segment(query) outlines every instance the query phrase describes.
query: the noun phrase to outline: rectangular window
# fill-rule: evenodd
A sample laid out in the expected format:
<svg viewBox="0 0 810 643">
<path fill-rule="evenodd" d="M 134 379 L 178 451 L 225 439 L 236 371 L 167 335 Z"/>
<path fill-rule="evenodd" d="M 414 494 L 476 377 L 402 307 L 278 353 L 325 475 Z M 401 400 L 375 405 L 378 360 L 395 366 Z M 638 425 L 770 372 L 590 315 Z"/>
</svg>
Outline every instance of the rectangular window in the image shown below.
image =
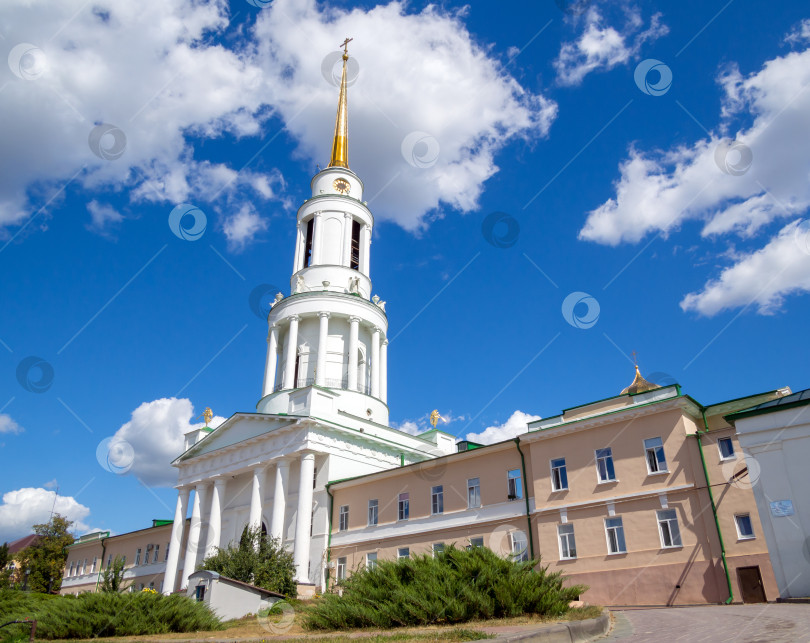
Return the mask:
<svg viewBox="0 0 810 643">
<path fill-rule="evenodd" d="M 139 565 L 141 560 L 141 553 L 142 551 L 139 547 L 136 552 L 135 563 L 135 565 Z"/>
<path fill-rule="evenodd" d="M 621 517 L 605 518 L 605 527 L 609 554 L 615 554 L 626 553 L 626 547 L 622 519 Z"/>
<path fill-rule="evenodd" d="M 368 501 L 368 526 L 376 526 L 378 523 L 378 500 L 374 499 Z"/>
<path fill-rule="evenodd" d="M 126 564 L 126 556 L 122 556 L 122 563 L 124 567 Z"/>
<path fill-rule="evenodd" d="M 467 480 L 468 502 L 468 508 L 477 508 L 481 506 L 480 493 L 480 482 L 479 478 L 473 478 Z"/>
<path fill-rule="evenodd" d="M 718 438 L 718 446 L 720 453 L 721 460 L 731 459 L 735 457 L 735 452 L 732 439 L 728 437 L 724 438 Z"/>
<path fill-rule="evenodd" d="M 377 553 L 376 552 L 372 553 L 366 553 L 366 567 L 370 570 L 374 569 L 377 564 Z"/>
<path fill-rule="evenodd" d="M 74 562 L 71 562 L 68 574 L 68 575 L 66 576 L 71 577 L 74 575 Z"/>
<path fill-rule="evenodd" d="M 154 553 L 152 562 L 157 564 L 159 557 L 159 544 L 156 544 L 154 549 Z"/>
<path fill-rule="evenodd" d="M 612 450 L 609 446 L 608 448 L 598 449 L 595 452 L 598 477 L 599 482 L 608 482 L 616 480 L 612 454 Z"/>
<path fill-rule="evenodd" d="M 337 580 L 340 581 L 346 579 L 346 569 L 347 557 L 339 557 L 337 560 Z"/>
<path fill-rule="evenodd" d="M 317 485 L 317 468 L 316 466 L 313 470 L 313 489 L 315 489 Z"/>
<path fill-rule="evenodd" d="M 170 543 L 167 543 L 167 545 L 165 549 L 164 562 L 165 562 L 168 560 L 169 550 Z"/>
<path fill-rule="evenodd" d="M 552 487 L 553 491 L 568 490 L 567 474 L 565 458 L 560 458 L 550 460 L 551 469 Z"/>
<path fill-rule="evenodd" d="M 667 510 L 661 510 L 657 512 L 658 522 L 662 548 L 682 547 L 682 542 L 678 522 L 676 511 L 672 508 Z"/>
<path fill-rule="evenodd" d="M 529 560 L 528 545 L 525 533 L 519 530 L 510 533 L 511 548 L 513 560 L 520 562 Z"/>
<path fill-rule="evenodd" d="M 407 520 L 409 517 L 409 493 L 400 493 L 398 500 L 398 520 Z"/>
<path fill-rule="evenodd" d="M 444 543 L 434 543 L 432 546 L 432 552 L 434 557 L 439 554 L 443 553 L 445 547 Z"/>
<path fill-rule="evenodd" d="M 360 241 L 360 237 L 361 223 L 355 220 L 352 220 L 351 243 L 351 247 L 350 268 L 357 270 L 359 267 Z"/>
<path fill-rule="evenodd" d="M 303 267 L 305 268 L 309 266 L 311 261 L 312 255 L 313 236 L 314 224 L 314 216 L 306 223 L 304 253 L 304 262 Z"/>
<path fill-rule="evenodd" d="M 431 514 L 439 514 L 443 513 L 443 488 L 442 484 L 437 486 L 433 486 L 431 490 Z"/>
<path fill-rule="evenodd" d="M 195 587 L 195 598 L 197 602 L 203 602 L 205 595 L 205 589 L 206 589 L 204 585 L 199 585 Z"/>
<path fill-rule="evenodd" d="M 84 574 L 88 573 L 88 559 L 84 559 L 84 562 L 82 568 L 82 573 Z"/>
<path fill-rule="evenodd" d="M 403 548 L 398 548 L 397 554 L 397 558 L 400 559 L 406 559 L 410 557 L 410 552 L 408 547 L 401 547 Z"/>
<path fill-rule="evenodd" d="M 508 471 L 508 499 L 511 500 L 521 499 L 523 497 L 522 482 L 521 474 L 519 469 L 517 469 Z"/>
<path fill-rule="evenodd" d="M 349 505 L 345 505 L 340 507 L 339 512 L 339 531 L 345 531 L 348 529 L 349 519 Z"/>
<path fill-rule="evenodd" d="M 644 445 L 648 471 L 649 474 L 669 471 L 664 453 L 663 443 L 661 437 L 659 437 L 644 440 Z"/>
<path fill-rule="evenodd" d="M 752 522 L 749 514 L 739 514 L 735 516 L 735 521 L 738 533 L 739 539 L 751 539 L 755 538 Z"/>
<path fill-rule="evenodd" d="M 558 525 L 558 531 L 560 554 L 560 559 L 573 559 L 577 558 L 574 530 L 574 525 L 569 523 L 567 524 Z"/>
<path fill-rule="evenodd" d="M 109 569 L 111 567 L 112 561 L 112 554 L 108 555 L 107 565 L 107 569 Z"/>
<path fill-rule="evenodd" d="M 96 571 L 98 561 L 98 557 L 94 557 L 91 568 L 90 573 L 95 573 Z"/>
<path fill-rule="evenodd" d="M 473 537 L 469 539 L 470 544 L 466 549 L 470 549 L 478 547 L 484 547 L 484 541 L 483 537 Z"/>
</svg>

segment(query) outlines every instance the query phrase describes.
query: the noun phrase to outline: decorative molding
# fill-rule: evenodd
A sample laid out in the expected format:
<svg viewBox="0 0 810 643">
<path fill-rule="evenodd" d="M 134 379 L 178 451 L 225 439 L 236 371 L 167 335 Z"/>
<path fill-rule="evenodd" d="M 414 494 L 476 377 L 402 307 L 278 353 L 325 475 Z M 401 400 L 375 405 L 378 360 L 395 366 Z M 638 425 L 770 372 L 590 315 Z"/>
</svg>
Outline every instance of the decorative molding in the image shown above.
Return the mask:
<svg viewBox="0 0 810 643">
<path fill-rule="evenodd" d="M 568 509 L 587 507 L 607 506 L 618 503 L 635 499 L 647 497 L 653 497 L 663 492 L 668 493 L 678 492 L 691 489 L 695 489 L 695 484 L 688 484 L 668 487 L 664 489 L 656 489 L 637 492 L 610 497 L 606 498 L 596 499 L 554 506 L 548 506 L 534 510 L 531 512 L 539 514 Z"/>
</svg>

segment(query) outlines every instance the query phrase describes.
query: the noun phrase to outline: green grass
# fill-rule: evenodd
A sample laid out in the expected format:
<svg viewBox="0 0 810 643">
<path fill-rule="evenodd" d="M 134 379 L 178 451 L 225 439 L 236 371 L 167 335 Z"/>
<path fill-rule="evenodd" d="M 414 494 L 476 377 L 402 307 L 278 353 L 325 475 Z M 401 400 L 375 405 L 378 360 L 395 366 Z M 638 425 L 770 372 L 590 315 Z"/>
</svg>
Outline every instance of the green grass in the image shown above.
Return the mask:
<svg viewBox="0 0 810 643">
<path fill-rule="evenodd" d="M 323 637 L 315 639 L 318 643 L 356 643 L 360 640 L 364 643 L 385 643 L 405 641 L 412 643 L 429 643 L 433 642 L 452 643 L 460 643 L 466 641 L 479 640 L 495 638 L 493 635 L 478 631 L 469 629 L 457 628 L 450 630 L 416 633 L 399 633 L 391 635 L 374 635 L 360 639 L 344 635 Z M 284 643 L 312 643 L 312 638 L 301 637 L 303 638 L 286 639 Z"/>
</svg>

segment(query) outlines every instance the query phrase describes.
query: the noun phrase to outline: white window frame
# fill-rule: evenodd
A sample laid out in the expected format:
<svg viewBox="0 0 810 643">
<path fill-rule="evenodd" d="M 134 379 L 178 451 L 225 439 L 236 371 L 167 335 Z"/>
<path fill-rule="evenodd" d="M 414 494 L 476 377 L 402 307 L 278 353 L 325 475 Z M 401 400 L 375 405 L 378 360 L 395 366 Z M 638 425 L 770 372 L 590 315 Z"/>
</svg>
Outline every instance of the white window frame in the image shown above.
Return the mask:
<svg viewBox="0 0 810 643">
<path fill-rule="evenodd" d="M 443 485 L 437 485 L 432 487 L 431 488 L 431 515 L 438 515 L 444 513 L 443 492 Z"/>
<path fill-rule="evenodd" d="M 347 531 L 349 523 L 349 505 L 342 505 L 339 509 L 339 531 Z"/>
<path fill-rule="evenodd" d="M 67 573 L 67 577 L 72 577 L 74 574 L 74 562 L 71 562 L 68 574 Z"/>
<path fill-rule="evenodd" d="M 577 558 L 574 525 L 571 523 L 565 523 L 557 526 L 560 560 L 574 560 Z M 573 555 L 570 554 L 573 550 Z"/>
<path fill-rule="evenodd" d="M 365 560 L 366 566 L 370 570 L 375 568 L 377 564 L 377 556 L 378 556 L 377 552 L 371 552 L 366 554 Z"/>
<path fill-rule="evenodd" d="M 374 526 L 378 525 L 379 513 L 379 504 L 378 499 L 370 499 L 368 502 L 368 526 Z"/>
<path fill-rule="evenodd" d="M 345 580 L 346 576 L 347 557 L 340 557 L 337 559 L 336 570 L 336 580 L 338 581 Z"/>
<path fill-rule="evenodd" d="M 654 437 L 643 440 L 646 465 L 647 465 L 648 475 L 655 475 L 669 473 L 669 469 L 664 450 L 663 441 L 661 437 Z M 648 446 L 648 443 L 654 443 L 656 440 L 661 443 Z M 651 454 L 654 459 L 654 465 L 651 464 Z M 663 468 L 661 466 L 660 458 L 663 458 Z"/>
<path fill-rule="evenodd" d="M 756 535 L 754 531 L 754 526 L 751 517 L 750 513 L 742 513 L 740 514 L 735 514 L 734 518 L 739 540 L 751 540 L 756 539 Z M 747 518 L 749 524 L 751 529 L 751 534 L 743 534 L 740 525 L 740 518 Z"/>
<path fill-rule="evenodd" d="M 142 549 L 139 547 L 136 551 L 135 561 L 134 565 L 140 565 L 141 559 Z"/>
<path fill-rule="evenodd" d="M 153 561 L 152 559 L 153 564 L 158 562 L 159 554 L 159 544 L 155 544 L 154 550 Z"/>
<path fill-rule="evenodd" d="M 470 542 L 466 549 L 470 549 L 478 547 L 484 547 L 484 539 L 482 536 L 470 537 L 469 540 Z M 481 544 L 477 544 L 479 540 Z"/>
<path fill-rule="evenodd" d="M 676 509 L 669 508 L 656 511 L 660 541 L 662 549 L 677 549 L 683 547 L 683 543 Z M 665 541 L 665 527 L 669 534 L 673 544 L 667 545 Z M 673 522 L 674 524 L 674 532 L 673 529 Z"/>
<path fill-rule="evenodd" d="M 468 508 L 481 508 L 480 487 L 480 478 L 476 477 L 467 480 L 467 492 Z"/>
<path fill-rule="evenodd" d="M 529 560 L 528 541 L 525 533 L 520 530 L 516 530 L 509 533 L 510 539 L 511 558 L 516 562 L 524 562 Z"/>
<path fill-rule="evenodd" d="M 439 554 L 443 552 L 445 548 L 445 544 L 444 542 L 440 542 L 438 543 L 433 543 L 432 546 L 432 554 L 435 559 L 436 556 L 438 552 Z"/>
<path fill-rule="evenodd" d="M 567 465 L 564 457 L 550 459 L 551 481 L 552 491 L 564 491 L 569 489 L 567 478 Z M 555 462 L 559 463 L 562 460 L 562 465 L 554 465 Z M 565 484 L 563 484 L 563 477 L 565 480 Z"/>
<path fill-rule="evenodd" d="M 397 549 L 397 560 L 406 559 L 410 558 L 410 547 L 401 547 Z"/>
<path fill-rule="evenodd" d="M 606 447 L 595 450 L 595 460 L 597 472 L 598 483 L 602 484 L 606 483 L 610 483 L 618 481 L 615 470 L 615 464 L 613 460 L 612 449 L 611 447 Z M 604 460 L 605 466 L 604 465 L 606 478 L 603 478 L 600 468 L 600 462 Z M 609 477 L 611 468 L 613 471 L 613 478 Z M 601 456 L 598 453 L 603 452 Z M 605 456 L 604 452 L 608 452 Z"/>
<path fill-rule="evenodd" d="M 720 461 L 728 461 L 736 459 L 736 450 L 734 447 L 733 439 L 730 437 L 722 437 L 717 439 L 717 443 Z M 724 456 L 723 451 L 720 445 L 722 441 L 727 441 L 731 448 L 731 452 L 729 456 Z"/>
<path fill-rule="evenodd" d="M 626 535 L 624 534 L 623 521 L 621 516 L 613 516 L 604 519 L 605 535 L 608 555 L 621 555 L 627 553 Z M 610 532 L 615 530 L 616 536 L 615 541 L 616 539 L 617 550 L 612 552 L 611 547 Z M 609 521 L 616 521 L 620 521 L 618 525 L 607 526 Z M 619 549 L 621 544 L 618 535 L 621 532 L 621 541 L 624 541 L 624 549 Z"/>
<path fill-rule="evenodd" d="M 507 499 L 510 501 L 519 500 L 523 498 L 522 475 L 520 468 L 507 471 Z"/>
<path fill-rule="evenodd" d="M 398 495 L 398 521 L 404 521 L 409 519 L 409 492 L 403 492 Z"/>
</svg>

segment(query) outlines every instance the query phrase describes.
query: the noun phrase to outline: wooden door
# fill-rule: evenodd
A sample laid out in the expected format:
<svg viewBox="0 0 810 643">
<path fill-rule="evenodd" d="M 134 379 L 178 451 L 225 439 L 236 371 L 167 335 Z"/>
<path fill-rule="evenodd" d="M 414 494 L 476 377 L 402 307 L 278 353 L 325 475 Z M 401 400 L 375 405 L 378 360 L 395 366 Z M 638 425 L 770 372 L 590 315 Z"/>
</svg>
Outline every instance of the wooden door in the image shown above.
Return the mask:
<svg viewBox="0 0 810 643">
<path fill-rule="evenodd" d="M 760 570 L 758 566 L 744 567 L 737 569 L 739 586 L 740 588 L 742 601 L 745 603 L 762 603 L 767 602 L 762 581 Z"/>
</svg>

